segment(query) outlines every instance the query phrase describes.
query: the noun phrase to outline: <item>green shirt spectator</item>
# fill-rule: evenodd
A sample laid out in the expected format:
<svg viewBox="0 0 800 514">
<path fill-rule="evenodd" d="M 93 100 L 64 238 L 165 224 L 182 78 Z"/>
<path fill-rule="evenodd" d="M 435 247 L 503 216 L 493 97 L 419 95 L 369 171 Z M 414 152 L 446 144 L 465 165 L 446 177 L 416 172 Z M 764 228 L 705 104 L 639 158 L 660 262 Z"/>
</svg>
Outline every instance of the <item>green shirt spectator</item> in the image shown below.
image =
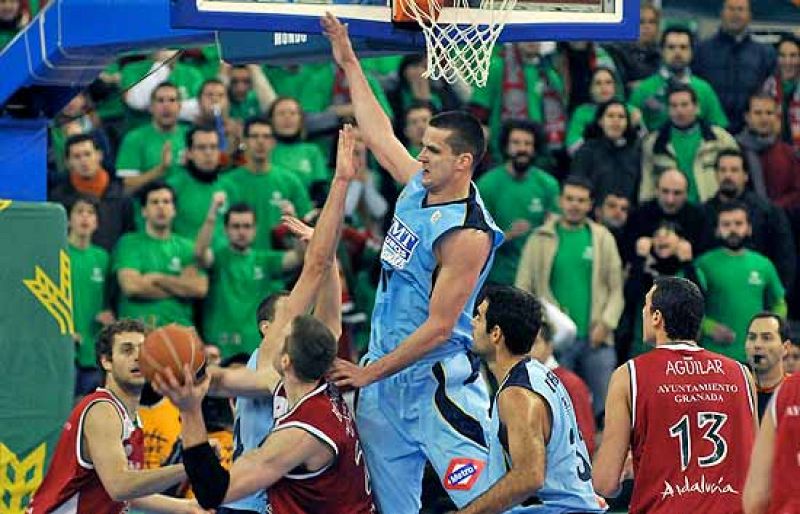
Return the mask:
<svg viewBox="0 0 800 514">
<path fill-rule="evenodd" d="M 591 233 L 588 226 L 584 225 L 576 228 L 568 228 L 561 224 L 556 224 L 556 232 L 559 242 L 553 263 L 552 273 L 550 277 L 550 284 L 553 294 L 562 310 L 566 314 L 575 322 L 577 329 L 577 337 L 583 339 L 588 337 L 590 328 L 591 296 L 591 288 L 585 286 L 592 283 L 592 269 L 593 253 L 591 237 Z"/>
<path fill-rule="evenodd" d="M 501 135 L 501 143 L 505 145 L 507 155 L 511 156 L 505 163 L 488 171 L 478 180 L 477 185 L 486 206 L 500 228 L 505 232 L 506 240 L 496 253 L 489 280 L 497 283 L 512 285 L 516 276 L 518 263 L 525 243 L 529 235 L 544 222 L 549 213 L 558 213 L 559 186 L 556 179 L 543 170 L 532 165 L 535 149 L 535 134 L 533 125 L 523 121 L 513 121 L 506 124 Z"/>
<path fill-rule="evenodd" d="M 694 176 L 694 161 L 702 141 L 702 136 L 700 126 L 695 124 L 684 130 L 678 129 L 675 127 L 670 128 L 670 142 L 674 150 L 678 170 L 682 172 L 687 179 L 688 185 L 687 197 L 689 202 L 695 204 L 701 203 L 696 182 Z"/>
<path fill-rule="evenodd" d="M 765 309 L 773 310 L 781 304 L 785 307 L 784 298 L 785 292 L 774 266 L 766 257 L 752 250 L 744 250 L 735 254 L 724 247 L 707 252 L 698 258 L 695 265 L 698 279 L 706 297 L 706 317 L 704 324 L 703 346 L 710 350 L 723 354 L 742 362 L 747 362 L 744 347 L 748 322 L 753 315 Z M 712 336 L 715 326 L 720 324 L 729 328 L 735 335 L 735 339 L 729 343 L 718 341 Z"/>
<path fill-rule="evenodd" d="M 194 127 L 188 132 L 186 140 L 186 167 L 179 168 L 166 179 L 166 183 L 172 187 L 176 194 L 176 215 L 172 227 L 174 233 L 191 240 L 195 239 L 205 220 L 207 208 L 214 193 L 222 190 L 218 179 L 220 171 L 219 160 L 220 160 L 219 135 L 212 127 Z M 225 239 L 224 231 L 220 221 L 214 233 L 214 244 L 223 244 Z"/>
<path fill-rule="evenodd" d="M 327 182 L 331 179 L 325 158 L 318 145 L 303 141 L 304 129 L 304 114 L 299 102 L 295 99 L 290 97 L 281 97 L 275 101 L 271 107 L 269 115 L 277 143 L 272 151 L 271 158 L 272 163 L 295 173 L 307 189 L 315 182 L 320 181 Z"/>
<path fill-rule="evenodd" d="M 152 122 L 126 134 L 121 144 L 116 161 L 117 175 L 124 180 L 126 192 L 132 194 L 148 183 L 164 177 L 179 165 L 185 146 L 186 128 L 178 123 L 179 102 L 178 91 L 174 85 L 167 83 L 158 86 L 151 95 L 151 104 Z"/>
<path fill-rule="evenodd" d="M 203 330 L 204 340 L 219 346 L 223 358 L 242 352 L 250 353 L 258 347 L 261 341 L 261 334 L 253 318 L 259 304 L 267 295 L 285 288 L 281 278 L 284 271 L 296 267 L 301 263 L 302 257 L 299 253 L 252 249 L 252 245 L 256 234 L 256 220 L 252 207 L 241 203 L 232 205 L 223 218 L 228 243 L 211 251 L 212 232 L 220 220 L 219 211 L 226 201 L 225 195 L 221 193 L 214 196 L 208 204 L 206 220 L 197 238 L 195 253 L 198 262 L 209 271 L 210 277 L 209 293 L 204 303 Z"/>
<path fill-rule="evenodd" d="M 120 317 L 136 318 L 152 326 L 161 326 L 172 322 L 192 326 L 192 301 L 205 296 L 208 289 L 208 278 L 195 265 L 194 245 L 192 241 L 172 233 L 171 226 L 175 216 L 174 193 L 170 187 L 160 181 L 145 185 L 140 198 L 145 226 L 144 232 L 128 233 L 120 239 L 114 252 L 113 267 L 122 290 L 118 310 Z"/>
</svg>

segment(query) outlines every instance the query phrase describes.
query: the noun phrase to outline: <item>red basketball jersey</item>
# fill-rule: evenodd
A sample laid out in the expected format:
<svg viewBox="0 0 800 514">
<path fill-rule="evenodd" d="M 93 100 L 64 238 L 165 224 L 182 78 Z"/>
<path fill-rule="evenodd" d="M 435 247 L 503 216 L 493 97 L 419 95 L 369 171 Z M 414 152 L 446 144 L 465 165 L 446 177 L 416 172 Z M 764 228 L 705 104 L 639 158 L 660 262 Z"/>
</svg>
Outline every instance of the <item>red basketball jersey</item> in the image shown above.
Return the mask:
<svg viewBox="0 0 800 514">
<path fill-rule="evenodd" d="M 101 402 L 111 403 L 117 410 L 123 423 L 122 443 L 128 456 L 128 464 L 133 469 L 142 469 L 144 458 L 143 433 L 139 425 L 130 418 L 123 404 L 108 389 L 98 388 L 95 392 L 88 395 L 74 408 L 65 424 L 47 473 L 31 501 L 27 510 L 27 514 L 118 514 L 125 511 L 126 502 L 114 502 L 104 488 L 92 464 L 86 461 L 82 449 L 82 433 L 84 418 L 90 407 Z"/>
<path fill-rule="evenodd" d="M 568 393 L 572 402 L 575 412 L 577 424 L 585 443 L 590 456 L 594 454 L 595 448 L 595 439 L 596 425 L 591 401 L 592 401 L 591 393 L 587 385 L 577 374 L 562 366 L 558 366 L 552 369 L 554 373 L 561 381 Z"/>
<path fill-rule="evenodd" d="M 772 470 L 771 491 L 769 509 L 769 514 L 795 514 L 800 512 L 800 491 L 795 480 L 800 474 L 800 374 L 796 373 L 785 379 L 773 398 L 769 415 L 772 415 L 776 425 L 774 457 Z"/>
<path fill-rule="evenodd" d="M 660 346 L 628 362 L 631 379 L 632 407 L 632 449 L 635 477 L 630 513 L 694 513 L 717 514 L 742 512 L 742 494 L 755 436 L 754 421 L 755 411 L 746 369 L 736 361 L 693 345 L 682 343 Z"/>
<path fill-rule="evenodd" d="M 366 514 L 375 512 L 367 470 L 353 419 L 346 404 L 336 389 L 324 382 L 286 412 L 285 391 L 282 384 L 276 389 L 274 402 L 275 420 L 273 432 L 293 427 L 305 430 L 330 447 L 335 455 L 333 462 L 325 468 L 311 472 L 303 469 L 296 469 L 273 485 L 268 491 L 271 514 Z"/>
</svg>

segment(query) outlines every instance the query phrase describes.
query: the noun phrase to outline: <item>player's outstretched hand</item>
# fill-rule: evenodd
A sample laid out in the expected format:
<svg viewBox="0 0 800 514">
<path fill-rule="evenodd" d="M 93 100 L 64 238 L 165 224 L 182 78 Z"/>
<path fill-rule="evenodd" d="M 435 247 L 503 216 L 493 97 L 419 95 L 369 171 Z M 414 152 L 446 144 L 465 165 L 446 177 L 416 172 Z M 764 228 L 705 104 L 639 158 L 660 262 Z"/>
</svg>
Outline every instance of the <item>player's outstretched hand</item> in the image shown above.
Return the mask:
<svg viewBox="0 0 800 514">
<path fill-rule="evenodd" d="M 152 383 L 154 390 L 158 393 L 169 398 L 172 403 L 182 411 L 200 411 L 202 402 L 209 388 L 210 382 L 210 377 L 206 374 L 200 382 L 195 383 L 195 378 L 188 364 L 185 364 L 183 370 L 183 384 L 179 383 L 170 368 L 156 374 Z"/>
<path fill-rule="evenodd" d="M 294 216 L 283 215 L 282 218 L 282 222 L 289 230 L 293 234 L 301 241 L 305 242 L 309 242 L 314 232 L 314 228 L 313 228 Z"/>
<path fill-rule="evenodd" d="M 359 388 L 364 387 L 372 383 L 367 367 L 362 367 L 349 361 L 340 358 L 336 358 L 328 374 L 328 379 L 334 383 L 338 387 L 342 387 L 349 386 L 355 388 Z"/>
<path fill-rule="evenodd" d="M 338 65 L 344 67 L 344 65 L 358 62 L 356 55 L 352 47 L 348 33 L 347 26 L 343 24 L 334 16 L 328 11 L 321 20 L 321 24 L 324 30 L 324 34 L 329 40 L 331 44 L 334 59 Z"/>
<path fill-rule="evenodd" d="M 354 155 L 356 136 L 353 128 L 350 124 L 346 124 L 339 131 L 339 136 L 337 150 L 337 154 L 335 175 L 335 179 L 350 181 L 354 179 L 356 175 L 356 169 Z"/>
</svg>

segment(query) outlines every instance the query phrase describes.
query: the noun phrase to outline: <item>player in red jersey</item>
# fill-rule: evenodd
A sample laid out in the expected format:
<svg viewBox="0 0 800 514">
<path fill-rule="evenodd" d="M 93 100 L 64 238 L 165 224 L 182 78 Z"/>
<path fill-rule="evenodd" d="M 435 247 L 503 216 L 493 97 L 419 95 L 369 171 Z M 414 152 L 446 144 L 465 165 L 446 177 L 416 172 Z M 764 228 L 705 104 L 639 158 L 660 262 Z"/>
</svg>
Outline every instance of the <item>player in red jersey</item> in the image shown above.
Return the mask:
<svg viewBox="0 0 800 514">
<path fill-rule="evenodd" d="M 643 311 L 644 339 L 655 342 L 655 349 L 622 365 L 613 374 L 606 403 L 605 432 L 594 462 L 594 485 L 598 493 L 608 497 L 615 495 L 619 487 L 623 465 L 630 449 L 632 453 L 635 478 L 630 510 L 631 514 L 688 513 L 720 514 L 741 512 L 741 498 L 756 430 L 754 384 L 748 370 L 738 362 L 698 347 L 694 341 L 704 315 L 704 301 L 698 287 L 684 279 L 669 277 L 658 280 L 646 296 Z"/>
<path fill-rule="evenodd" d="M 63 514 L 118 514 L 125 511 L 128 505 L 151 512 L 178 513 L 204 513 L 194 501 L 177 499 L 155 494 L 181 482 L 186 476 L 182 465 L 146 470 L 141 469 L 144 458 L 143 433 L 136 412 L 145 380 L 139 370 L 138 359 L 145 332 L 144 326 L 137 320 L 120 320 L 105 328 L 98 337 L 97 348 L 98 363 L 106 372 L 106 386 L 86 396 L 73 410 L 65 424 L 47 473 L 27 509 L 28 514 L 58 513 Z"/>
<path fill-rule="evenodd" d="M 185 376 L 184 385 L 179 385 L 170 372 L 153 380 L 156 390 L 169 397 L 181 411 L 184 449 L 183 460 L 198 500 L 205 508 L 214 508 L 264 489 L 268 490 L 271 513 L 276 514 L 367 514 L 375 511 L 368 476 L 352 417 L 342 399 L 323 378 L 336 356 L 336 340 L 331 331 L 323 322 L 305 314 L 319 292 L 322 281 L 333 265 L 335 248 L 340 234 L 347 188 L 355 173 L 352 163 L 354 136 L 349 126 L 340 132 L 336 171 L 329 193 L 308 247 L 302 272 L 291 292 L 276 308 L 275 318 L 267 329 L 259 350 L 257 373 L 263 377 L 264 388 L 273 393 L 275 423 L 272 432 L 257 449 L 245 453 L 234 463 L 229 472 L 222 468 L 209 445 L 201 410 L 202 399 L 209 387 L 209 377 L 195 385 L 190 375 Z"/>
<path fill-rule="evenodd" d="M 794 480 L 800 475 L 800 375 L 795 374 L 785 379 L 773 397 L 762 422 L 753 453 L 744 493 L 744 510 L 746 514 L 793 514 L 800 513 L 800 490 Z"/>
</svg>

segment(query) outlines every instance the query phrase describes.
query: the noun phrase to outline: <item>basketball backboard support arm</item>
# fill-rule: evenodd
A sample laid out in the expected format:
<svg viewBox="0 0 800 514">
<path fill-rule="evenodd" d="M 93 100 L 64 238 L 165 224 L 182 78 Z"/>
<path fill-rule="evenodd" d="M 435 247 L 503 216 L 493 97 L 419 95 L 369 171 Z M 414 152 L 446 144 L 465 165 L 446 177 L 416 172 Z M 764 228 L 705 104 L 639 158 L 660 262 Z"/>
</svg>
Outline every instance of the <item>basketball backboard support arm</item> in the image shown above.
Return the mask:
<svg viewBox="0 0 800 514">
<path fill-rule="evenodd" d="M 236 0 L 172 0 L 172 22 L 174 27 L 219 30 L 239 30 L 317 34 L 321 33 L 320 19 L 327 10 L 348 25 L 351 36 L 418 46 L 424 49 L 424 41 L 417 27 L 393 24 L 391 20 L 392 7 L 388 4 L 369 4 L 383 0 L 367 0 L 363 3 L 332 3 L 316 0 L 303 0 L 299 2 Z M 558 3 L 548 0 L 519 0 L 515 11 L 509 16 L 499 41 L 546 41 L 579 40 L 605 41 L 612 40 L 633 40 L 638 36 L 639 0 L 568 0 Z M 439 16 L 444 20 L 451 14 L 446 7 Z"/>
</svg>

